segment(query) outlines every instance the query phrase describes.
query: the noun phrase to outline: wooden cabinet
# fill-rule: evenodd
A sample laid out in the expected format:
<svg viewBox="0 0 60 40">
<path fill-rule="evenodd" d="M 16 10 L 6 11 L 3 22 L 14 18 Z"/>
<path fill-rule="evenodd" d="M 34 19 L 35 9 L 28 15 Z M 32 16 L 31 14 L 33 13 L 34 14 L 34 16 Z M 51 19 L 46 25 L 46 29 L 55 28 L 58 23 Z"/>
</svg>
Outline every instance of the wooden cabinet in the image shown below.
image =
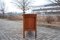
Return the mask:
<svg viewBox="0 0 60 40">
<path fill-rule="evenodd" d="M 37 32 L 36 31 L 36 22 L 37 14 L 23 14 L 23 36 L 25 39 L 24 35 L 25 37 L 25 31 L 35 31 L 35 36 Z"/>
</svg>

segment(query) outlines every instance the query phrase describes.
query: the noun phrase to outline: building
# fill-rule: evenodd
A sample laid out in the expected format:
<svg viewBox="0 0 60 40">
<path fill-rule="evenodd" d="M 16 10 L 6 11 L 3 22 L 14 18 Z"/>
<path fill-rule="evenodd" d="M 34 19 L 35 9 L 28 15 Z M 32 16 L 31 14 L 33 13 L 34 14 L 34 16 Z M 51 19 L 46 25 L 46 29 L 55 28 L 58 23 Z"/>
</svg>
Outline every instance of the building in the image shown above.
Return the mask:
<svg viewBox="0 0 60 40">
<path fill-rule="evenodd" d="M 44 16 L 46 15 L 47 16 L 51 15 L 49 16 L 56 15 L 54 16 L 59 15 L 60 15 L 60 4 L 56 3 L 52 3 L 54 4 L 51 4 L 39 6 L 34 9 L 33 8 L 33 12 L 40 14 Z"/>
</svg>

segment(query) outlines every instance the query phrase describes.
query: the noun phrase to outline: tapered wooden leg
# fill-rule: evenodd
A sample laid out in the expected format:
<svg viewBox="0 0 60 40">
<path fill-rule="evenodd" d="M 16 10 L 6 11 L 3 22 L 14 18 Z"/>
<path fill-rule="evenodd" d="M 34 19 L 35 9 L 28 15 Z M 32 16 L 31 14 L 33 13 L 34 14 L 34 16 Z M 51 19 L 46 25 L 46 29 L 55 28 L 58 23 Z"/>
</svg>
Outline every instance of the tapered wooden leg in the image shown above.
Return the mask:
<svg viewBox="0 0 60 40">
<path fill-rule="evenodd" d="M 25 38 L 25 31 L 23 29 L 23 38 Z"/>
<path fill-rule="evenodd" d="M 37 37 L 37 31 L 35 31 L 35 40 Z"/>
</svg>

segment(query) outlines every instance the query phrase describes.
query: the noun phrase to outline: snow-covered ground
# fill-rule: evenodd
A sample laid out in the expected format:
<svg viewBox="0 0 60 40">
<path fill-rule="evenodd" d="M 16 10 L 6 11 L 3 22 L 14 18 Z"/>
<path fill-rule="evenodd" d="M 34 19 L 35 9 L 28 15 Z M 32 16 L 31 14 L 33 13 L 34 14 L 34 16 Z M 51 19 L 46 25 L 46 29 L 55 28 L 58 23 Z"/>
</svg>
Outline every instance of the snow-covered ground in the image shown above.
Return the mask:
<svg viewBox="0 0 60 40">
<path fill-rule="evenodd" d="M 0 19 L 0 40 L 34 40 L 35 39 L 29 38 L 26 37 L 25 39 L 23 39 L 23 22 L 21 21 L 12 21 L 4 19 Z M 59 29 L 49 28 L 41 26 L 37 26 L 37 39 L 36 40 L 60 40 L 60 30 Z"/>
</svg>

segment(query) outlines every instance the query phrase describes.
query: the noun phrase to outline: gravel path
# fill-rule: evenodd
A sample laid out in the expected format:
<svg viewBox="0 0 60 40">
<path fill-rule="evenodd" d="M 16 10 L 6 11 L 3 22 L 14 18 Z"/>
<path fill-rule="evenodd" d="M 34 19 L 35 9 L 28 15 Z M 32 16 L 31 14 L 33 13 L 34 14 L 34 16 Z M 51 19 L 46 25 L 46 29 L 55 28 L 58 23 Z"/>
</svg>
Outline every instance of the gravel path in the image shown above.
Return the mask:
<svg viewBox="0 0 60 40">
<path fill-rule="evenodd" d="M 0 20 L 0 40 L 34 40 L 36 39 L 31 38 L 27 38 L 23 39 L 23 22 L 21 21 L 11 21 L 4 19 L 5 20 L 1 19 Z M 36 40 L 60 40 L 60 30 L 58 29 L 56 29 L 44 27 L 40 26 L 42 27 L 38 26 L 37 29 L 37 39 Z"/>
</svg>

